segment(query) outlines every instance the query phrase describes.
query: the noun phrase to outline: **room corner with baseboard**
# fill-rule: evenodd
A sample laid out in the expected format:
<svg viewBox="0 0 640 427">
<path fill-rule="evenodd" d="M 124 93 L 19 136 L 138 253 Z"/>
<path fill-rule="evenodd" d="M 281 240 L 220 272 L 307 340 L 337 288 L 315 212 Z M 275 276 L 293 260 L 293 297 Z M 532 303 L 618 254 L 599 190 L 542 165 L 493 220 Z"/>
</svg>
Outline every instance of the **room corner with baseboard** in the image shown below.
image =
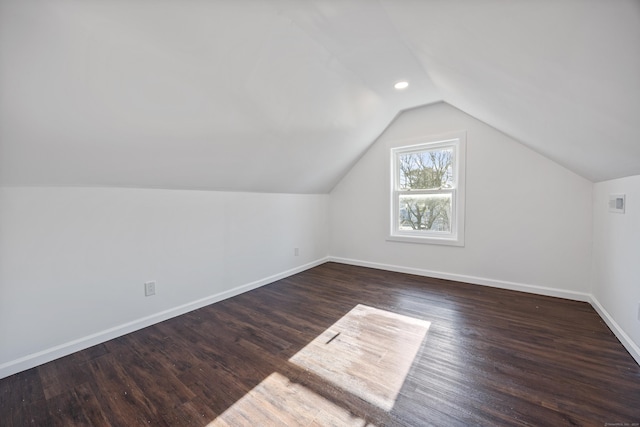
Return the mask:
<svg viewBox="0 0 640 427">
<path fill-rule="evenodd" d="M 640 281 L 640 120 L 640 7 L 637 0 L 600 1 L 518 2 L 497 9 L 491 0 L 461 3 L 399 0 L 291 3 L 274 0 L 259 2 L 141 2 L 0 0 L 0 425 L 366 425 L 632 425 L 640 423 Z"/>
</svg>

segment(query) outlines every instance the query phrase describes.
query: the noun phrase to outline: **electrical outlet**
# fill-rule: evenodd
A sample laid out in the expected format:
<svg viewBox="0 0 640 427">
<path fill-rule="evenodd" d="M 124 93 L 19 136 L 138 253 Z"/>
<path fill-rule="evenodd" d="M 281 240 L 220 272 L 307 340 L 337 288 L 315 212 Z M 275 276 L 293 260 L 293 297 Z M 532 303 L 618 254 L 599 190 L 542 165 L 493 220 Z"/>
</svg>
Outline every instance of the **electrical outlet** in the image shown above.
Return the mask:
<svg viewBox="0 0 640 427">
<path fill-rule="evenodd" d="M 299 248 L 294 248 L 294 256 L 299 256 Z"/>
<path fill-rule="evenodd" d="M 145 296 L 150 296 L 155 295 L 156 291 L 156 282 L 154 281 L 144 282 Z"/>
</svg>

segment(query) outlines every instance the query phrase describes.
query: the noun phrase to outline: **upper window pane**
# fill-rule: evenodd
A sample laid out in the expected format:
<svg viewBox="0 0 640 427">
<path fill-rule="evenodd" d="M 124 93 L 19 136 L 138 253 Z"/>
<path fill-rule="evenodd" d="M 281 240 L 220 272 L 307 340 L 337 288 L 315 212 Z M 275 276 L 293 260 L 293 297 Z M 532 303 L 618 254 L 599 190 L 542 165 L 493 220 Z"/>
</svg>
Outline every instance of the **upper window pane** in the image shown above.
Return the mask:
<svg viewBox="0 0 640 427">
<path fill-rule="evenodd" d="M 399 182 L 399 190 L 425 190 L 453 188 L 453 160 L 454 154 L 452 148 L 443 148 L 416 152 L 402 153 L 398 154 Z"/>
</svg>

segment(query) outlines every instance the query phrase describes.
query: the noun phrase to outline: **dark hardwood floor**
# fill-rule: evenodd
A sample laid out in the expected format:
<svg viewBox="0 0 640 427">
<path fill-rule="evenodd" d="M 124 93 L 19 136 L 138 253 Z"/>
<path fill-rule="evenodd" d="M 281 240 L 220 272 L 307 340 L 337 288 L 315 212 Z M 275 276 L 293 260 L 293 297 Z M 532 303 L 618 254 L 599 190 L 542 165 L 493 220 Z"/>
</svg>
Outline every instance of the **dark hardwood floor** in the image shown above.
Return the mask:
<svg viewBox="0 0 640 427">
<path fill-rule="evenodd" d="M 580 302 L 331 263 L 327 263 L 289 278 L 0 380 L 0 425 L 185 426 L 347 425 L 458 426 L 481 425 L 492 426 L 637 425 L 640 421 L 640 368 L 589 304 Z"/>
</svg>

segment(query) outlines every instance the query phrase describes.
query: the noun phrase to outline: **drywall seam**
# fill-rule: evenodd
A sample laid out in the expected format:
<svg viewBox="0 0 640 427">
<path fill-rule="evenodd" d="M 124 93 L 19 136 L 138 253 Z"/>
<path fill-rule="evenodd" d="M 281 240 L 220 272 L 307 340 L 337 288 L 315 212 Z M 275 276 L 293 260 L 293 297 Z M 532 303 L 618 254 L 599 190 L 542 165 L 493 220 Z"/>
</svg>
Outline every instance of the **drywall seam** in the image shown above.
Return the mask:
<svg viewBox="0 0 640 427">
<path fill-rule="evenodd" d="M 203 307 L 232 297 L 274 282 L 309 269 L 327 262 L 329 258 L 325 257 L 265 278 L 255 281 L 203 298 L 129 322 L 65 343 L 4 363 L 0 365 L 0 379 L 54 360 L 73 353 L 141 329 Z"/>
<path fill-rule="evenodd" d="M 597 299 L 594 295 L 591 295 L 591 304 L 612 331 L 614 334 L 635 360 L 640 366 L 640 349 L 618 324 Z"/>
<path fill-rule="evenodd" d="M 573 291 L 563 290 L 547 287 L 478 277 L 423 269 L 364 261 L 330 256 L 328 261 L 377 269 L 437 278 L 462 282 L 498 288 L 531 293 L 574 300 L 584 302 L 591 302 L 591 295 L 586 293 Z"/>
</svg>

